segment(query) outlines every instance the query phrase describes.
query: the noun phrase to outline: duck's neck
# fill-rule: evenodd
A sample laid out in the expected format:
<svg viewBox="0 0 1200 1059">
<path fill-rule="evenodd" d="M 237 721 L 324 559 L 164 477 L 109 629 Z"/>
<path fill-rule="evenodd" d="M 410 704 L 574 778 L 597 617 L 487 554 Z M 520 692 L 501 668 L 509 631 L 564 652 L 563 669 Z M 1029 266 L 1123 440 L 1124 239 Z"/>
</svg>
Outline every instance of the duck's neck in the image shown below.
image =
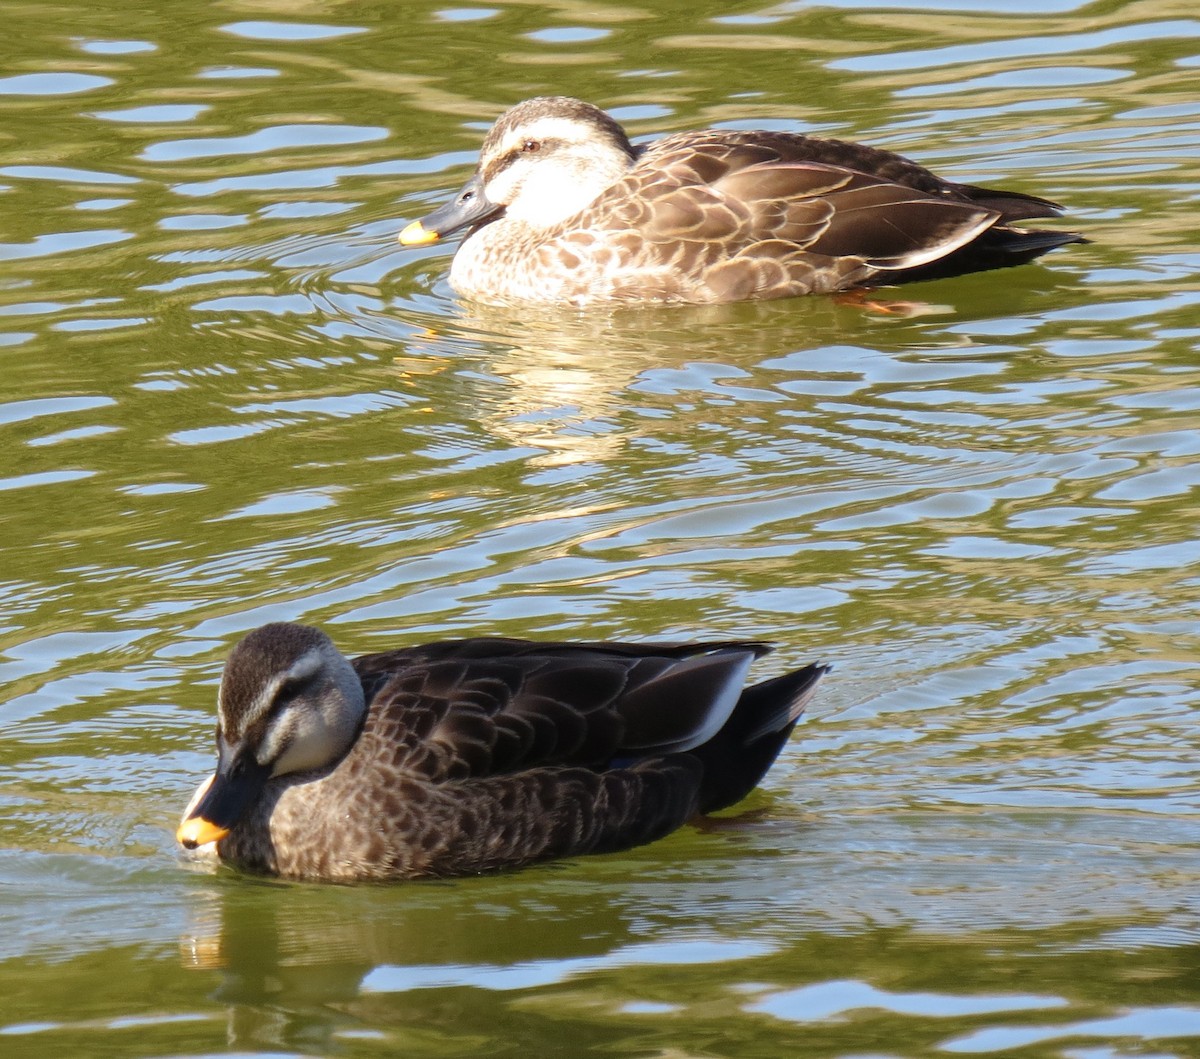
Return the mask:
<svg viewBox="0 0 1200 1059">
<path fill-rule="evenodd" d="M 531 265 L 538 246 L 545 241 L 546 233 L 522 221 L 505 216 L 468 234 L 458 247 L 452 260 L 449 277 L 450 284 L 458 294 L 486 302 L 500 304 L 510 301 L 554 301 L 557 292 L 556 271 L 540 275 L 538 283 L 533 286 Z"/>
</svg>

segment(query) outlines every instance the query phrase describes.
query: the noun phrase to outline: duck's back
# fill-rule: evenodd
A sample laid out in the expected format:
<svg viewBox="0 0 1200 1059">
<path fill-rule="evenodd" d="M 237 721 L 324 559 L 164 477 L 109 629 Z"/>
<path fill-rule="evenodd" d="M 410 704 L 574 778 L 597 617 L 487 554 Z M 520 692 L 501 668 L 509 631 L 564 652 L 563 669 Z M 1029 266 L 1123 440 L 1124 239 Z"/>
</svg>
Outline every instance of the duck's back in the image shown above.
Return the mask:
<svg viewBox="0 0 1200 1059">
<path fill-rule="evenodd" d="M 1022 193 L 990 189 L 946 180 L 923 166 L 899 154 L 852 141 L 765 130 L 749 131 L 708 130 L 674 134 L 647 145 L 639 156 L 637 168 L 673 169 L 677 166 L 693 167 L 700 178 L 711 182 L 732 171 L 766 163 L 812 163 L 846 169 L 937 197 L 971 203 L 999 212 L 1003 223 L 1060 215 L 1061 207 L 1050 200 Z"/>
</svg>

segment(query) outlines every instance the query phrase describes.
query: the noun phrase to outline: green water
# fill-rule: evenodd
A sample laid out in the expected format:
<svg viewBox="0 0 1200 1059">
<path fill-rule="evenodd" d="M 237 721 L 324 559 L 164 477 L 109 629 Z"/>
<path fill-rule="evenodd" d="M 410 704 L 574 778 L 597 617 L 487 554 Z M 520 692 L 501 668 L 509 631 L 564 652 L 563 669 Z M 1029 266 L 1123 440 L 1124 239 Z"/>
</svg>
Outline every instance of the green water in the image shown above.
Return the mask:
<svg viewBox="0 0 1200 1059">
<path fill-rule="evenodd" d="M 0 1055 L 912 1056 L 996 1053 L 1090 1059 L 1200 1055 L 1200 548 L 1196 531 L 1200 477 L 1200 22 L 1183 3 L 1055 0 L 744 4 L 406 3 L 0 3 L 0 580 Z M 489 878 L 363 888 L 285 885 L 193 868 L 178 858 L 171 830 L 193 787 L 210 769 L 215 684 L 227 649 L 248 628 L 279 617 L 321 623 L 349 654 L 453 633 L 578 637 L 766 637 L 779 645 L 762 674 L 823 658 L 837 667 L 783 758 L 741 811 L 638 850 Z M 722 308 L 571 314 L 484 311 L 455 301 L 445 281 L 450 247 L 401 252 L 394 234 L 459 187 L 488 122 L 508 103 L 557 91 L 608 106 L 640 136 L 714 123 L 822 132 L 897 149 L 953 177 L 1055 197 L 1091 240 L 1018 270 L 907 287 L 916 315 L 884 315 L 818 298 Z"/>
</svg>

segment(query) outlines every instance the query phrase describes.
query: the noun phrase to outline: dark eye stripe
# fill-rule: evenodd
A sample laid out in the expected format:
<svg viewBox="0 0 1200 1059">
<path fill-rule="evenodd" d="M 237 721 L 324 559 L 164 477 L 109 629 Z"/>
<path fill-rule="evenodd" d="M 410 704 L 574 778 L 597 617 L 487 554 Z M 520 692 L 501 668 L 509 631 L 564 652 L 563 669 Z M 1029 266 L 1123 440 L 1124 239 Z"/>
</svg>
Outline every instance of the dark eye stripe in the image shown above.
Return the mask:
<svg viewBox="0 0 1200 1059">
<path fill-rule="evenodd" d="M 528 153 L 523 146 L 528 142 L 537 142 L 539 146 L 536 153 L 544 153 L 561 144 L 561 140 L 548 138 L 537 141 L 531 139 L 523 140 L 522 145 L 507 152 L 502 156 L 496 159 L 484 172 L 484 183 L 489 182 L 501 174 L 522 156 Z"/>
<path fill-rule="evenodd" d="M 271 716 L 275 714 L 290 700 L 312 687 L 316 683 L 319 673 L 313 672 L 305 676 L 288 678 L 280 684 L 274 696 L 266 715 Z"/>
</svg>

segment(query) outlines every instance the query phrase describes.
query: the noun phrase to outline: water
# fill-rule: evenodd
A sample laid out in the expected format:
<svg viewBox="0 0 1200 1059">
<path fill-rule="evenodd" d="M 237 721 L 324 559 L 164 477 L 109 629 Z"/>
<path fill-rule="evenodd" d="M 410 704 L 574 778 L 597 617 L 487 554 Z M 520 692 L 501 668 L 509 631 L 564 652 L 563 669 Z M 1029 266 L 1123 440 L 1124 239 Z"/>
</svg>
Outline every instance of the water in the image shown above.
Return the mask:
<svg viewBox="0 0 1200 1059">
<path fill-rule="evenodd" d="M 168 4 L 0 6 L 0 353 L 3 357 L 0 577 L 0 1053 L 22 1055 L 553 1055 L 703 1056 L 1012 1054 L 1088 1058 L 1200 1055 L 1197 484 L 1200 138 L 1200 24 L 1189 7 L 1165 1 L 687 4 Z M 349 654 L 446 634 L 769 637 L 779 645 L 762 674 L 821 658 L 837 666 L 795 742 L 742 810 L 633 852 L 454 882 L 352 888 L 283 884 L 194 869 L 177 859 L 171 828 L 210 761 L 214 689 L 226 651 L 245 630 L 276 617 L 322 623 Z M 882 315 L 816 298 L 760 305 L 586 314 L 485 311 L 455 302 L 445 282 L 449 248 L 400 251 L 395 232 L 458 188 L 489 122 L 506 104 L 548 91 L 573 93 L 611 108 L 639 136 L 711 124 L 816 131 L 894 148 L 957 178 L 1053 196 L 1093 241 L 1018 270 L 905 288 L 913 315 Z"/>
</svg>

